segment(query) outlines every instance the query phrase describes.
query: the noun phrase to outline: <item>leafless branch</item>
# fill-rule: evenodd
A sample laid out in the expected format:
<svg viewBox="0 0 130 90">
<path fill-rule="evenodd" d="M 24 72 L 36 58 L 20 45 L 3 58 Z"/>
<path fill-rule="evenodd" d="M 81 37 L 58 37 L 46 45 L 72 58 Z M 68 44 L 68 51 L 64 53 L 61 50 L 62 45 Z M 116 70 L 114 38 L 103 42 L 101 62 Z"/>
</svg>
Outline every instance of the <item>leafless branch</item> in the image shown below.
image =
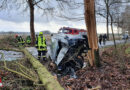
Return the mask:
<svg viewBox="0 0 130 90">
<path fill-rule="evenodd" d="M 36 2 L 32 5 L 35 5 L 43 1 L 44 0 L 40 0 Z"/>
</svg>

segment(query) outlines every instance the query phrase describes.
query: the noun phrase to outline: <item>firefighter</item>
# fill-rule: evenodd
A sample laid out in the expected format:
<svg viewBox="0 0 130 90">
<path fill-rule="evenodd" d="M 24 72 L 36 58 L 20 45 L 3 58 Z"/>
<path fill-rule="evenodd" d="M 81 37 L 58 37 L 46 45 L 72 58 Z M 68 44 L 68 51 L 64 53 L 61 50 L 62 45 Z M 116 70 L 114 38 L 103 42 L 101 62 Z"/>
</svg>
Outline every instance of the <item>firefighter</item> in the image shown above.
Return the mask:
<svg viewBox="0 0 130 90">
<path fill-rule="evenodd" d="M 41 58 L 41 55 L 44 61 L 46 60 L 46 54 L 47 50 L 46 45 L 46 40 L 44 34 L 43 36 L 43 32 L 40 32 L 36 42 L 36 47 L 38 51 L 38 60 L 42 59 Z"/>
<path fill-rule="evenodd" d="M 27 36 L 26 41 L 26 42 L 29 46 L 31 43 L 31 37 L 29 36 Z"/>
<path fill-rule="evenodd" d="M 19 41 L 19 37 L 16 33 L 15 37 L 17 44 Z"/>
<path fill-rule="evenodd" d="M 23 46 L 25 42 L 23 38 L 21 37 L 23 36 L 19 36 L 18 40 L 18 44 L 21 46 Z"/>
</svg>

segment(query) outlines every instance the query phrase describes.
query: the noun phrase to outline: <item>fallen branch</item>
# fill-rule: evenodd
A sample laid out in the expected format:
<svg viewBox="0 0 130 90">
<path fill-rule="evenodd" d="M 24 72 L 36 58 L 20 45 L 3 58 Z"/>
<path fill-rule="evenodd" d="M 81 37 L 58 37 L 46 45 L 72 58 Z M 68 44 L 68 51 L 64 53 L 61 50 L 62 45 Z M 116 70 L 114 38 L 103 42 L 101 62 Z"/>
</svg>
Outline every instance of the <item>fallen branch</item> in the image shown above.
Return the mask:
<svg viewBox="0 0 130 90">
<path fill-rule="evenodd" d="M 37 77 L 33 77 L 29 74 L 31 71 L 28 71 L 28 73 L 25 72 L 22 70 L 22 72 L 19 72 L 12 69 L 10 69 L 7 66 L 5 59 L 4 59 L 4 54 L 0 52 L 1 55 L 1 59 L 3 59 L 4 62 L 4 65 L 3 68 L 5 68 L 7 70 L 16 74 L 20 75 L 21 76 L 30 80 L 33 81 L 33 82 L 38 83 L 38 80 Z M 24 67 L 25 70 L 27 70 L 27 68 L 20 64 L 18 64 L 19 65 L 20 71 L 21 71 L 21 67 L 23 68 Z M 22 66 L 20 67 L 20 66 Z M 16 65 L 16 64 L 15 65 Z"/>
<path fill-rule="evenodd" d="M 0 50 L 11 51 L 22 52 L 20 49 L 16 49 L 6 48 L 0 48 Z"/>
<path fill-rule="evenodd" d="M 54 75 L 53 77 L 50 72 L 47 70 L 45 66 L 44 66 L 36 59 L 25 49 L 24 50 L 23 49 L 24 53 L 31 63 L 33 67 L 34 67 L 38 74 L 41 81 L 44 85 L 47 90 L 64 90 L 63 87 L 62 88 L 58 81 L 54 79 Z"/>
<path fill-rule="evenodd" d="M 23 69 L 28 72 L 29 72 L 30 75 L 34 77 L 37 76 L 33 74 L 35 73 L 21 64 L 16 62 L 16 63 L 20 68 L 23 73 L 25 73 L 23 70 Z"/>
<path fill-rule="evenodd" d="M 30 80 L 34 82 L 39 82 L 37 80 L 29 77 L 21 73 L 8 68 L 6 66 L 2 67 L 9 71 L 17 74 L 21 76 Z"/>
</svg>

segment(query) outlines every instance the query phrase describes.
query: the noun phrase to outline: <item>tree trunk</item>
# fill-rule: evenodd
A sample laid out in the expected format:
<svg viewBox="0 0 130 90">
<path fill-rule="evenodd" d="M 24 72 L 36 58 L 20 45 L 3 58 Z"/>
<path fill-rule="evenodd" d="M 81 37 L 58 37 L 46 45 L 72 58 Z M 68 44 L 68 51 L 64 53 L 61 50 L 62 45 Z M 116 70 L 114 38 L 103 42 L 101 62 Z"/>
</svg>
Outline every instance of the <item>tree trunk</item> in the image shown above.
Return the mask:
<svg viewBox="0 0 130 90">
<path fill-rule="evenodd" d="M 111 23 L 111 27 L 113 39 L 115 49 L 116 49 L 116 45 L 114 33 L 113 28 L 113 18 L 111 14 L 110 13 Z"/>
<path fill-rule="evenodd" d="M 118 20 L 117 24 L 118 36 L 120 40 L 120 34 L 119 23 L 119 14 L 118 16 Z"/>
<path fill-rule="evenodd" d="M 34 9 L 33 0 L 28 0 L 30 11 L 30 27 L 31 39 L 31 44 L 34 45 L 35 43 L 35 36 L 34 23 Z"/>
<path fill-rule="evenodd" d="M 120 40 L 120 32 L 119 25 L 119 21 L 118 23 L 117 29 L 118 31 L 118 37 Z"/>
<path fill-rule="evenodd" d="M 107 40 L 109 40 L 109 9 L 108 2 L 107 0 L 106 6 L 107 12 L 106 23 L 107 35 Z"/>
<path fill-rule="evenodd" d="M 99 66 L 99 55 L 98 51 L 99 53 L 98 45 L 98 41 L 96 29 L 96 25 L 95 10 L 95 0 L 84 0 L 85 15 L 85 19 L 86 25 L 88 32 L 88 39 L 89 45 L 92 50 L 88 52 L 88 56 L 91 67 L 92 66 L 95 64 L 98 66 Z"/>
<path fill-rule="evenodd" d="M 108 18 L 108 14 L 106 20 L 108 22 L 106 22 L 107 34 L 107 40 L 109 40 L 109 25 Z"/>
</svg>

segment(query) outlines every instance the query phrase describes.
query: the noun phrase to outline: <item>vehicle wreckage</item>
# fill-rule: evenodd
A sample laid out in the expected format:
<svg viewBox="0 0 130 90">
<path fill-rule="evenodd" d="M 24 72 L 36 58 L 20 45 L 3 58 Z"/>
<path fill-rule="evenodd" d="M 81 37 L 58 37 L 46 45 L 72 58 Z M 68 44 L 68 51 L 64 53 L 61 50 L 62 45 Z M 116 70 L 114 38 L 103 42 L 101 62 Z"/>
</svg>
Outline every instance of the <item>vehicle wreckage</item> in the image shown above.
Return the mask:
<svg viewBox="0 0 130 90">
<path fill-rule="evenodd" d="M 82 55 L 83 53 L 87 53 L 89 49 L 88 41 L 87 36 L 87 32 L 84 30 L 75 29 L 71 28 L 61 28 L 58 33 L 59 34 L 56 34 L 52 35 L 51 40 L 51 44 L 48 51 L 48 56 L 52 61 L 52 62 L 56 64 L 58 73 L 59 74 L 65 76 L 63 75 L 68 75 L 68 74 L 74 77 L 75 77 L 75 72 L 83 67 L 84 63 L 84 59 Z"/>
</svg>

